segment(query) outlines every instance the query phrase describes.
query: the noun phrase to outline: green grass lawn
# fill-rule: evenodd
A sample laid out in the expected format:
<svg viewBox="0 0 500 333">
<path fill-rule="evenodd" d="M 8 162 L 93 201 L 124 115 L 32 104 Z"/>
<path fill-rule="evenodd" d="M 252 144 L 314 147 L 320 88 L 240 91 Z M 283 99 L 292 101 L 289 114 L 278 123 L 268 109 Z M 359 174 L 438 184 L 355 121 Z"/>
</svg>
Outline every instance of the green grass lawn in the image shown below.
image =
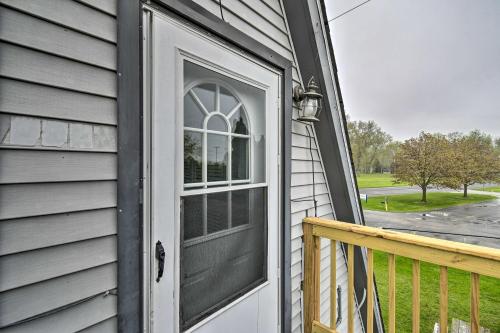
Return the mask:
<svg viewBox="0 0 500 333">
<path fill-rule="evenodd" d="M 412 259 L 397 257 L 396 266 L 396 332 L 401 333 L 411 332 L 412 318 Z M 434 323 L 439 321 L 439 266 L 421 263 L 421 332 L 433 332 Z M 481 276 L 480 283 L 480 325 L 487 328 L 493 333 L 500 333 L 500 280 Z M 451 318 L 457 318 L 469 322 L 470 273 L 453 269 L 449 269 L 448 275 L 449 287 L 449 320 L 451 326 Z M 374 258 L 375 275 L 384 322 L 387 332 L 388 316 L 388 293 L 387 254 L 375 251 Z"/>
<path fill-rule="evenodd" d="M 421 193 L 417 193 L 398 195 L 387 196 L 388 202 L 388 212 L 411 212 L 426 211 L 444 208 L 452 206 L 475 203 L 495 199 L 497 198 L 495 196 L 479 194 L 469 194 L 467 198 L 464 198 L 461 193 L 431 192 L 427 194 L 427 203 L 421 202 Z M 385 211 L 384 200 L 385 196 L 373 196 L 368 198 L 368 202 L 361 201 L 364 209 L 370 210 Z"/>
<path fill-rule="evenodd" d="M 496 192 L 500 192 L 500 186 L 496 186 L 494 187 L 478 188 L 476 189 L 481 191 Z"/>
<path fill-rule="evenodd" d="M 395 184 L 393 183 L 394 179 L 392 175 L 388 173 L 375 173 L 373 174 L 357 174 L 357 182 L 359 188 L 370 188 L 387 187 L 404 186 L 408 185 L 405 183 L 401 183 Z"/>
</svg>

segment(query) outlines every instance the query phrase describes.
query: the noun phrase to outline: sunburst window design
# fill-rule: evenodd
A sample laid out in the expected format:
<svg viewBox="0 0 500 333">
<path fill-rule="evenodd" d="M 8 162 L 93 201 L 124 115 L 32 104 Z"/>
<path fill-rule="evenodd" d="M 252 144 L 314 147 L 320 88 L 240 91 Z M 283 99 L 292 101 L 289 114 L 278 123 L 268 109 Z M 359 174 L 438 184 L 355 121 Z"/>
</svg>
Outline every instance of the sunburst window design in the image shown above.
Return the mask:
<svg viewBox="0 0 500 333">
<path fill-rule="evenodd" d="M 222 186 L 232 184 L 240 184 L 249 183 L 251 178 L 251 171 L 249 166 L 250 136 L 249 122 L 245 108 L 241 101 L 227 88 L 217 83 L 201 83 L 188 90 L 184 96 L 184 188 L 206 188 L 212 186 Z"/>
</svg>

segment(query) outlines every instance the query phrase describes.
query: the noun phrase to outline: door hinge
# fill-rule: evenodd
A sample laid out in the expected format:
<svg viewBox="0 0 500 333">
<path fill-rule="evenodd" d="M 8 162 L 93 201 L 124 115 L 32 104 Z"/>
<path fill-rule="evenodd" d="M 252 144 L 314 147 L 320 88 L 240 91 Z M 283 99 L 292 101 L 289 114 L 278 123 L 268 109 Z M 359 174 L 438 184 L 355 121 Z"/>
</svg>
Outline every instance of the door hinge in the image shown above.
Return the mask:
<svg viewBox="0 0 500 333">
<path fill-rule="evenodd" d="M 303 292 L 304 288 L 304 280 L 301 280 L 300 283 L 300 290 L 302 290 Z"/>
</svg>

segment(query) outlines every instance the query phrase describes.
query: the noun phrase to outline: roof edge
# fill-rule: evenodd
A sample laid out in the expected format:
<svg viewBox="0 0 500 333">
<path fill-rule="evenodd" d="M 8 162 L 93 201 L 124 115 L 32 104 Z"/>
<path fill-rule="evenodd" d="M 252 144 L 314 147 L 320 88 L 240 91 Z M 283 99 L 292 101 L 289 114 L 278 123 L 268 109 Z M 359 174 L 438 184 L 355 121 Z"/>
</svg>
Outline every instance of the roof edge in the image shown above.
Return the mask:
<svg viewBox="0 0 500 333">
<path fill-rule="evenodd" d="M 336 217 L 339 220 L 364 225 L 364 218 L 359 199 L 359 192 L 356 181 L 349 140 L 347 133 L 347 123 L 337 73 L 337 69 L 330 37 L 325 5 L 323 0 L 289 0 L 284 2 L 284 8 L 289 22 L 290 32 L 295 49 L 298 65 L 302 78 L 306 80 L 314 76 L 319 83 L 323 96 L 323 110 L 319 117 L 320 121 L 315 126 L 318 144 L 320 148 L 327 180 Z M 358 248 L 355 252 L 355 293 L 358 300 L 363 299 L 366 291 L 366 259 L 363 252 Z M 376 319 L 375 332 L 380 333 L 384 330 L 377 296 Z M 366 304 L 361 304 L 360 313 L 364 327 L 366 327 Z"/>
</svg>

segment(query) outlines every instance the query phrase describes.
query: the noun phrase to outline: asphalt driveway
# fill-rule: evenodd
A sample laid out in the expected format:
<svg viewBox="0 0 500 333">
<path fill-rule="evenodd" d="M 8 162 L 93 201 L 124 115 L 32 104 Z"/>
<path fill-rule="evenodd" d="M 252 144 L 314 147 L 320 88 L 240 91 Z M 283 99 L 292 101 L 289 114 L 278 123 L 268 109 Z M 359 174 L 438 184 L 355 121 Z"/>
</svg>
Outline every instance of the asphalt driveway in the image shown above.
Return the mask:
<svg viewBox="0 0 500 333">
<path fill-rule="evenodd" d="M 365 188 L 359 189 L 360 193 L 365 194 L 369 196 L 394 195 L 403 194 L 407 194 L 421 192 L 420 188 L 416 186 L 406 186 L 402 187 L 394 187 L 372 188 Z M 428 188 L 428 192 L 436 191 L 440 192 L 447 191 L 451 191 L 448 189 L 444 189 Z"/>
<path fill-rule="evenodd" d="M 366 225 L 376 227 L 380 227 L 427 236 L 485 246 L 500 248 L 500 193 L 495 194 L 490 192 L 470 191 L 472 193 L 479 193 L 499 196 L 497 200 L 480 203 L 452 207 L 425 213 L 390 213 L 375 211 L 364 210 Z M 364 190 L 370 190 L 369 195 L 383 195 L 412 193 L 413 189 L 407 187 L 403 188 L 361 189 L 360 193 L 368 193 Z M 406 189 L 406 192 L 401 190 Z"/>
</svg>

